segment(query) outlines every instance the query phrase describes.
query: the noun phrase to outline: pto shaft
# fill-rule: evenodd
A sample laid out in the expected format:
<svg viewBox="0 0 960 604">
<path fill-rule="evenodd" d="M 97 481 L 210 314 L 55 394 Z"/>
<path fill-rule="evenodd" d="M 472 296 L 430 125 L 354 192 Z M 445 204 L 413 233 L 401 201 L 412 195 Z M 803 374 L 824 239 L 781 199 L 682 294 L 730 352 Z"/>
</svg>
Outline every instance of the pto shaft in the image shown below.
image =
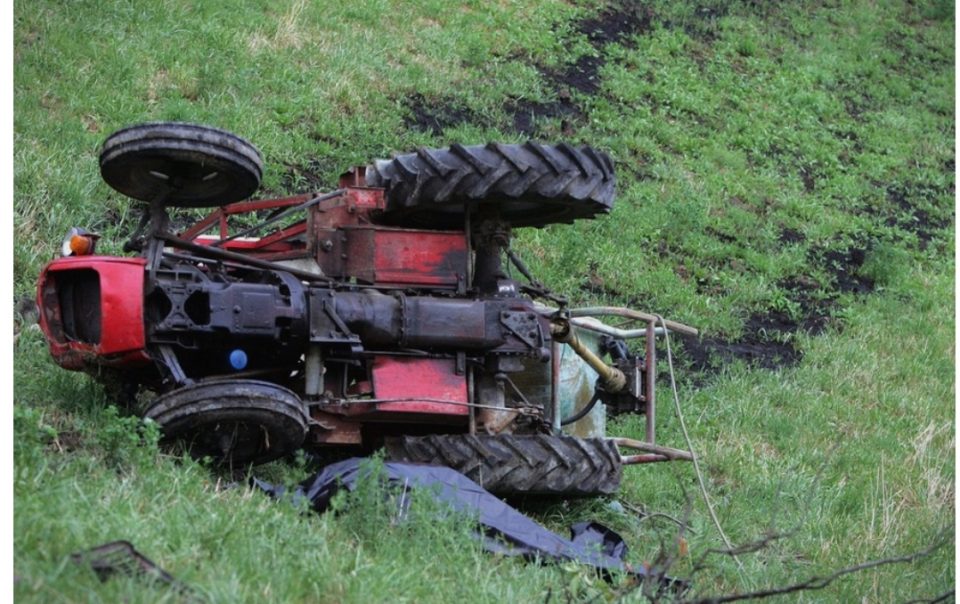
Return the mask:
<svg viewBox="0 0 960 604">
<path fill-rule="evenodd" d="M 556 341 L 567 344 L 592 368 L 599 374 L 601 387 L 609 393 L 615 393 L 624 389 L 627 382 L 626 377 L 623 372 L 616 368 L 608 365 L 590 349 L 581 342 L 577 334 L 576 328 L 566 320 L 554 320 L 551 324 L 551 334 Z"/>
</svg>

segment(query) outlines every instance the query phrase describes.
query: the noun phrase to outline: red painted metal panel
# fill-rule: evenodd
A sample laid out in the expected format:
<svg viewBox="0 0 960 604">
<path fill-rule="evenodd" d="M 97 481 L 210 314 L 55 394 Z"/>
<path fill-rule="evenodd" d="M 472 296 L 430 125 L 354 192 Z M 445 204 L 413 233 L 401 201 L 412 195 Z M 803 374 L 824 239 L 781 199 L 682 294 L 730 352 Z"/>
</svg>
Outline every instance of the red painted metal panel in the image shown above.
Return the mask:
<svg viewBox="0 0 960 604">
<path fill-rule="evenodd" d="M 370 220 L 370 213 L 384 209 L 384 190 L 377 188 L 347 188 L 345 194 L 325 201 L 318 205 L 311 208 L 309 212 L 309 218 L 314 229 L 330 229 L 348 225 L 368 224 Z"/>
<path fill-rule="evenodd" d="M 150 360 L 145 350 L 146 339 L 143 316 L 145 259 L 139 258 L 125 258 L 102 256 L 81 256 L 53 260 L 42 272 L 38 287 L 38 301 L 40 308 L 40 324 L 49 342 L 52 356 L 64 367 L 79 369 L 86 362 L 96 362 L 106 365 L 142 364 Z M 74 341 L 64 336 L 54 283 L 57 272 L 93 270 L 99 276 L 101 324 L 100 342 L 96 344 Z"/>
<path fill-rule="evenodd" d="M 374 359 L 372 373 L 376 400 L 396 399 L 396 402 L 385 402 L 375 405 L 378 412 L 467 416 L 469 412 L 467 387 L 465 376 L 455 374 L 455 361 L 446 359 L 423 359 L 400 357 L 379 356 Z M 451 401 L 453 404 L 438 401 Z"/>
<path fill-rule="evenodd" d="M 467 258 L 465 233 L 370 227 L 352 227 L 344 229 L 347 234 L 346 271 L 349 276 L 368 283 L 425 286 L 439 286 L 454 287 L 465 278 Z"/>
</svg>

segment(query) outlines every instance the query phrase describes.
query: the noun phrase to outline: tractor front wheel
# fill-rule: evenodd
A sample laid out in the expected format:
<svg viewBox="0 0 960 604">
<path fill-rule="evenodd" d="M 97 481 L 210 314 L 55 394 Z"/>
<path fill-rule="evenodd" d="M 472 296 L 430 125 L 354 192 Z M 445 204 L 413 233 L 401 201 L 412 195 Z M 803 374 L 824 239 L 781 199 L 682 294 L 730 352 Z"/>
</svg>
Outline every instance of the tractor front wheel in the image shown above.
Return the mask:
<svg viewBox="0 0 960 604">
<path fill-rule="evenodd" d="M 159 200 L 169 207 L 209 207 L 226 205 L 247 198 L 257 190 L 262 179 L 263 161 L 260 152 L 248 141 L 227 131 L 207 126 L 174 122 L 158 122 L 131 126 L 115 132 L 104 141 L 100 156 L 101 175 L 106 183 L 121 193 L 136 200 L 151 202 Z"/>
<path fill-rule="evenodd" d="M 145 412 L 145 417 L 154 420 L 160 427 L 165 441 L 180 441 L 195 458 L 209 457 L 218 463 L 235 465 L 258 464 L 267 462 L 293 452 L 303 443 L 308 429 L 308 416 L 300 399 L 290 390 L 269 382 L 238 379 L 234 380 L 203 382 L 182 387 L 157 397 Z"/>
</svg>

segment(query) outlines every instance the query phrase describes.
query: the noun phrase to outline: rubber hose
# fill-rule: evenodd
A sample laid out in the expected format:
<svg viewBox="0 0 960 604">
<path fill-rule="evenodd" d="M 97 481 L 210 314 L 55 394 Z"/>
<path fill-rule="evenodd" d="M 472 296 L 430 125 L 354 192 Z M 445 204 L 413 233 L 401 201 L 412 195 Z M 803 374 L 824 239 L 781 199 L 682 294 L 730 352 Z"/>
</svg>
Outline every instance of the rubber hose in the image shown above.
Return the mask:
<svg viewBox="0 0 960 604">
<path fill-rule="evenodd" d="M 590 413 L 600 398 L 600 394 L 599 390 L 595 390 L 595 392 L 589 403 L 581 410 L 570 417 L 561 420 L 560 425 L 563 426 L 573 423 L 581 419 Z"/>
</svg>

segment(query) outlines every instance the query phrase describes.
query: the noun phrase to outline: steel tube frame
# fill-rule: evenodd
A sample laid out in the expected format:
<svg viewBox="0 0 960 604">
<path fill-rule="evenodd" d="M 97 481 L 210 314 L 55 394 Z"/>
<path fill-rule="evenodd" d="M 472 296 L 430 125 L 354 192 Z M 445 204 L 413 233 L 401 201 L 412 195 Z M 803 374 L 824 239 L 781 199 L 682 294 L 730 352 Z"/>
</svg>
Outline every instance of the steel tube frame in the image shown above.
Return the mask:
<svg viewBox="0 0 960 604">
<path fill-rule="evenodd" d="M 612 315 L 635 319 L 647 323 L 660 321 L 656 315 L 621 307 L 587 307 L 585 308 L 572 309 L 569 311 L 570 317 L 607 316 Z M 669 320 L 663 320 L 663 325 L 669 330 L 688 335 L 696 336 L 700 334 L 697 329 Z"/>
<path fill-rule="evenodd" d="M 656 370 L 655 321 L 650 321 L 647 326 L 647 334 L 646 345 L 647 349 L 646 360 L 646 387 L 645 391 L 646 441 L 651 444 L 655 443 L 656 394 L 655 390 Z"/>
</svg>

